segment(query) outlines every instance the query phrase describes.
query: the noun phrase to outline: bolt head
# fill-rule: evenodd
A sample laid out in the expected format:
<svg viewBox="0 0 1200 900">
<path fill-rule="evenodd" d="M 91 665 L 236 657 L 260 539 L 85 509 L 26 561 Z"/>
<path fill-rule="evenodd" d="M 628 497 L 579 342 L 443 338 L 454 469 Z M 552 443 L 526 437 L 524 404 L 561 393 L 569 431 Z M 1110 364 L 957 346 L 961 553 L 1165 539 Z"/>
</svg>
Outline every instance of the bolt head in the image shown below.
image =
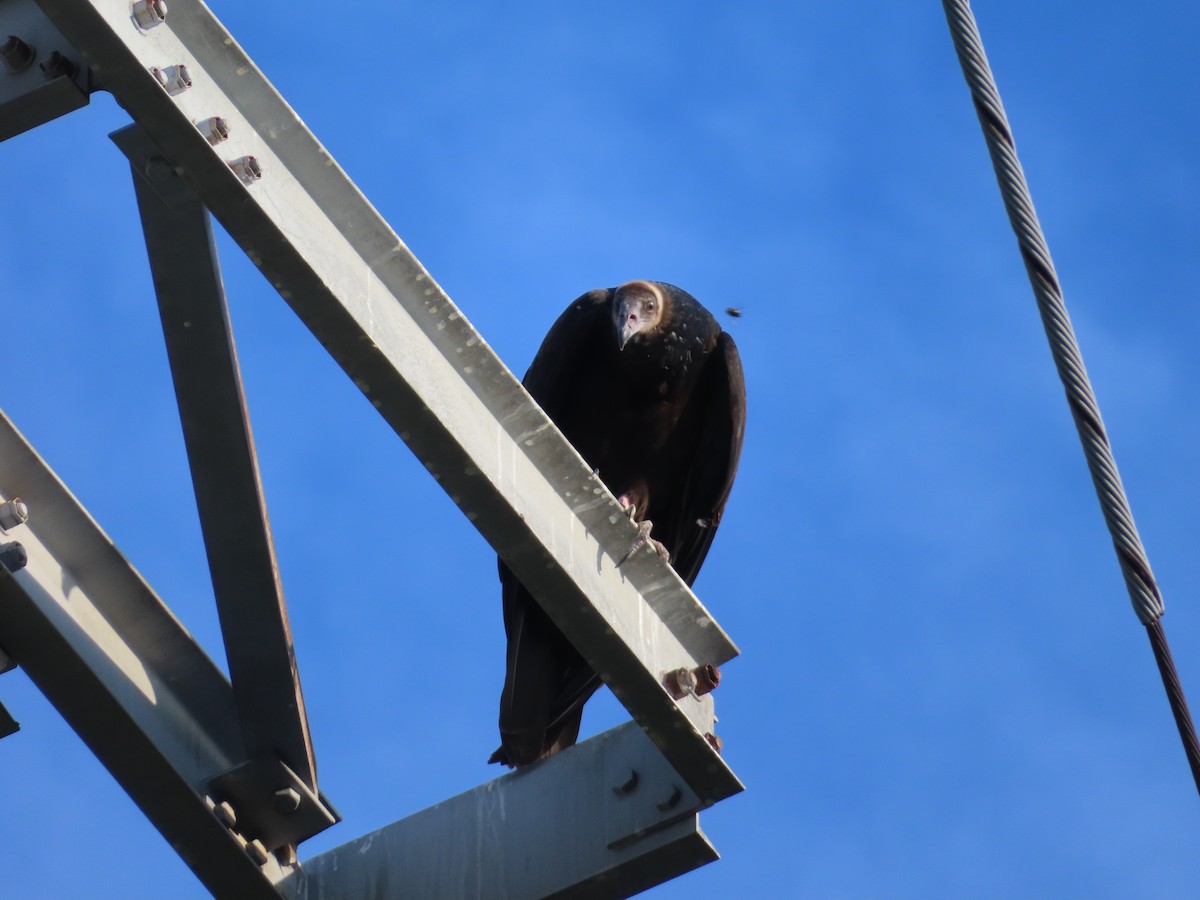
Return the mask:
<svg viewBox="0 0 1200 900">
<path fill-rule="evenodd" d="M 24 70 L 30 66 L 36 57 L 36 50 L 15 35 L 9 35 L 2 45 L 0 43 L 0 58 L 9 72 L 15 74 Z"/>
<path fill-rule="evenodd" d="M 269 860 L 269 855 L 267 850 L 260 840 L 257 839 L 247 842 L 245 849 L 247 854 L 257 865 L 261 866 L 266 865 Z"/>
<path fill-rule="evenodd" d="M 299 794 L 295 789 L 288 787 L 276 791 L 273 796 L 272 804 L 274 808 L 278 813 L 286 815 L 296 812 L 300 808 L 301 798 Z"/>
<path fill-rule="evenodd" d="M 636 770 L 629 769 L 627 776 L 622 783 L 616 785 L 612 788 L 613 792 L 616 796 L 621 797 L 629 795 L 637 788 L 640 780 L 640 776 Z"/>
<path fill-rule="evenodd" d="M 236 815 L 232 805 L 225 801 L 214 806 L 212 811 L 221 823 L 227 828 L 232 829 L 236 827 Z"/>
<path fill-rule="evenodd" d="M 0 544 L 0 564 L 10 572 L 15 572 L 25 567 L 28 561 L 28 553 L 20 543 L 12 542 L 5 544 Z"/>
<path fill-rule="evenodd" d="M 0 504 L 0 530 L 7 530 L 23 524 L 29 519 L 28 506 L 18 498 L 14 498 Z"/>
<path fill-rule="evenodd" d="M 137 0 L 132 7 L 133 17 L 138 26 L 145 30 L 156 26 L 165 21 L 167 13 L 167 4 L 161 0 Z"/>
<path fill-rule="evenodd" d="M 147 179 L 153 183 L 159 184 L 163 184 L 171 180 L 175 174 L 174 170 L 170 163 L 164 158 L 160 156 L 155 156 L 146 161 L 144 168 L 144 173 Z"/>
<path fill-rule="evenodd" d="M 696 693 L 697 682 L 694 673 L 686 668 L 680 668 L 667 673 L 664 679 L 664 684 L 674 700 L 679 700 L 686 696 L 692 695 Z"/>
</svg>

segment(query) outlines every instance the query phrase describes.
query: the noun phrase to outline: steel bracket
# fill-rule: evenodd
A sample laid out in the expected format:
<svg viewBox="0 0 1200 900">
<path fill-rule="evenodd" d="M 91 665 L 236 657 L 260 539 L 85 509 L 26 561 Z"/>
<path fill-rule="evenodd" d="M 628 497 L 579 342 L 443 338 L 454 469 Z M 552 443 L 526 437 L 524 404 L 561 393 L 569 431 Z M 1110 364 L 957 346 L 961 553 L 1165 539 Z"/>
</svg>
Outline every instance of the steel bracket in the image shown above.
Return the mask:
<svg viewBox="0 0 1200 900">
<path fill-rule="evenodd" d="M 90 70 L 83 57 L 66 40 L 34 0 L 0 0 L 0 50 L 8 52 L 0 52 L 0 142 L 88 104 L 91 90 Z"/>
<path fill-rule="evenodd" d="M 275 850 L 287 844 L 296 844 L 339 822 L 341 817 L 316 793 L 282 761 L 272 758 L 260 758 L 245 763 L 211 780 L 210 787 L 214 800 L 228 802 L 235 812 L 237 831 L 249 840 L 259 839 L 267 850 Z"/>
</svg>

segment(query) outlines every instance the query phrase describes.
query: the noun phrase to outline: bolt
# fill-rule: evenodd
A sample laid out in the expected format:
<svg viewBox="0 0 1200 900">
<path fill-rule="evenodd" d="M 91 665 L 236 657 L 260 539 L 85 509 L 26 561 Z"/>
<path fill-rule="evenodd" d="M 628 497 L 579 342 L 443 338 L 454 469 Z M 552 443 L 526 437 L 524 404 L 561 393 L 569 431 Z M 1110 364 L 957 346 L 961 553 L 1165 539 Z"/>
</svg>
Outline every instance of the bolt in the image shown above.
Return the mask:
<svg viewBox="0 0 1200 900">
<path fill-rule="evenodd" d="M 232 829 L 236 827 L 236 815 L 234 809 L 228 802 L 223 801 L 214 806 L 212 810 L 217 819 L 228 829 Z"/>
<path fill-rule="evenodd" d="M 272 804 L 277 813 L 287 815 L 293 813 L 299 809 L 301 800 L 300 794 L 293 788 L 287 787 L 274 792 Z"/>
<path fill-rule="evenodd" d="M 667 673 L 664 678 L 664 684 L 674 700 L 679 700 L 686 696 L 696 693 L 696 679 L 693 673 L 685 668 L 680 668 Z"/>
<path fill-rule="evenodd" d="M 28 555 L 24 547 L 20 543 L 12 542 L 0 545 L 0 564 L 10 572 L 15 572 L 25 567 L 28 561 Z"/>
<path fill-rule="evenodd" d="M 229 135 L 229 127 L 227 121 L 221 117 L 215 116 L 194 123 L 210 144 L 215 145 L 227 139 Z"/>
<path fill-rule="evenodd" d="M 639 774 L 634 770 L 630 769 L 628 777 L 623 783 L 612 788 L 613 793 L 619 797 L 626 796 L 631 793 L 637 788 L 640 778 Z"/>
<path fill-rule="evenodd" d="M 720 684 L 720 672 L 717 667 L 710 665 L 703 665 L 691 670 L 684 668 L 677 669 L 667 673 L 664 677 L 664 683 L 668 691 L 676 701 L 686 696 L 693 695 L 699 697 L 711 692 Z"/>
<path fill-rule="evenodd" d="M 186 66 L 181 63 L 160 68 L 154 66 L 150 71 L 158 81 L 170 95 L 174 96 L 191 87 L 192 82 Z"/>
<path fill-rule="evenodd" d="M 251 841 L 247 842 L 245 849 L 247 854 L 257 865 L 262 866 L 266 865 L 269 860 L 269 855 L 267 850 L 260 840 L 256 839 Z"/>
<path fill-rule="evenodd" d="M 712 733 L 705 733 L 704 737 L 717 753 L 721 754 L 723 746 L 723 741 L 716 735 Z"/>
<path fill-rule="evenodd" d="M 22 71 L 31 65 L 36 55 L 36 50 L 15 35 L 9 35 L 3 45 L 0 45 L 0 56 L 9 72 L 14 74 Z"/>
<path fill-rule="evenodd" d="M 298 861 L 296 849 L 296 845 L 290 843 L 282 846 L 274 851 L 277 860 L 282 867 L 286 868 L 296 866 Z"/>
<path fill-rule="evenodd" d="M 74 78 L 78 71 L 77 65 L 58 51 L 53 51 L 46 60 L 41 63 L 40 67 L 46 79 L 51 80 L 63 76 Z"/>
<path fill-rule="evenodd" d="M 719 685 L 721 677 L 719 669 L 712 665 L 703 665 L 694 670 L 696 682 L 696 696 L 702 696 L 712 691 Z"/>
<path fill-rule="evenodd" d="M 144 29 L 155 27 L 165 21 L 167 13 L 167 5 L 161 0 L 137 0 L 132 6 L 133 17 L 138 26 Z"/>
<path fill-rule="evenodd" d="M 163 184 L 171 180 L 175 175 L 174 167 L 162 156 L 153 156 L 146 161 L 143 167 L 143 173 L 150 182 L 157 184 Z"/>
<path fill-rule="evenodd" d="M 668 812 L 679 804 L 682 797 L 682 790 L 677 786 L 673 786 L 670 795 L 660 803 L 656 804 L 656 808 L 661 812 Z"/>
<path fill-rule="evenodd" d="M 245 156 L 235 160 L 227 162 L 231 168 L 245 184 L 250 184 L 260 179 L 263 175 L 261 167 L 254 156 Z"/>
<path fill-rule="evenodd" d="M 12 500 L 0 503 L 0 530 L 6 530 L 24 524 L 28 519 L 28 509 L 25 503 L 18 498 L 13 498 Z"/>
</svg>

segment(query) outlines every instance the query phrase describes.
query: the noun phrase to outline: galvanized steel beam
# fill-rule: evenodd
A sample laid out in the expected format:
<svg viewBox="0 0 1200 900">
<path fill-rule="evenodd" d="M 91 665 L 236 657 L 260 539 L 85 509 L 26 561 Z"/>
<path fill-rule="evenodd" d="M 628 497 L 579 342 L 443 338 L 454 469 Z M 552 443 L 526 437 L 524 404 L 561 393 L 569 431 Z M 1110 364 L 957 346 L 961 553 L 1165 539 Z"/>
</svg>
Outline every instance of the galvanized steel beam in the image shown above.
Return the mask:
<svg viewBox="0 0 1200 900">
<path fill-rule="evenodd" d="M 29 506 L 30 519 L 8 535 L 24 548 L 27 564 L 12 572 L 0 565 L 0 630 L 6 650 L 69 723 L 212 893 L 218 896 L 277 898 L 273 883 L 286 874 L 274 858 L 218 817 L 208 783 L 245 760 L 230 684 L 5 416 L 0 412 L 0 501 L 18 496 Z"/>
<path fill-rule="evenodd" d="M 517 771 L 310 859 L 280 885 L 290 900 L 390 900 L 440 897 L 476 900 L 556 897 L 624 898 L 717 859 L 717 853 L 698 826 L 698 800 L 634 723 L 628 723 L 555 755 L 530 769 Z"/>
<path fill-rule="evenodd" d="M 312 790 L 316 789 L 315 763 L 288 619 L 208 211 L 166 162 L 138 126 L 130 126 L 110 135 L 130 161 L 174 384 L 243 741 L 250 760 L 282 760 Z"/>
<path fill-rule="evenodd" d="M 742 786 L 706 737 L 714 725 L 710 697 L 685 696 L 677 702 L 664 686 L 664 675 L 677 669 L 720 664 L 738 653 L 731 641 L 672 570 L 647 548 L 617 570 L 615 564 L 636 534 L 614 499 L 443 292 L 203 4 L 192 0 L 172 0 L 165 22 L 137 20 L 126 0 L 38 0 L 42 8 L 80 52 L 103 73 L 103 85 L 147 132 L 166 160 L 194 191 L 573 641 L 705 805 L 740 791 Z"/>
</svg>

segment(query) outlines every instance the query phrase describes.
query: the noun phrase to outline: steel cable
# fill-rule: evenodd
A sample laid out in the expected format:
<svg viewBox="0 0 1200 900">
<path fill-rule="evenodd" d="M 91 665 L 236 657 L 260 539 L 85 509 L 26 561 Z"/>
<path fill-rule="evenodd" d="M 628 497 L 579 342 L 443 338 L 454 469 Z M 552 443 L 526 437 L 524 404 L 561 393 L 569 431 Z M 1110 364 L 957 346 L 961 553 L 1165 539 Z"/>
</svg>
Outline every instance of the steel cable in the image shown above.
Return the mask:
<svg viewBox="0 0 1200 900">
<path fill-rule="evenodd" d="M 1015 144 L 968 0 L 942 0 L 958 57 L 978 114 L 1004 202 L 1032 286 L 1057 370 L 1062 382 L 1135 613 L 1149 631 L 1151 642 L 1198 790 L 1200 786 L 1200 746 L 1159 619 L 1164 613 L 1163 601 L 1135 525 L 1095 397 L 1062 296 L 1062 292 L 1017 154 Z"/>
</svg>

